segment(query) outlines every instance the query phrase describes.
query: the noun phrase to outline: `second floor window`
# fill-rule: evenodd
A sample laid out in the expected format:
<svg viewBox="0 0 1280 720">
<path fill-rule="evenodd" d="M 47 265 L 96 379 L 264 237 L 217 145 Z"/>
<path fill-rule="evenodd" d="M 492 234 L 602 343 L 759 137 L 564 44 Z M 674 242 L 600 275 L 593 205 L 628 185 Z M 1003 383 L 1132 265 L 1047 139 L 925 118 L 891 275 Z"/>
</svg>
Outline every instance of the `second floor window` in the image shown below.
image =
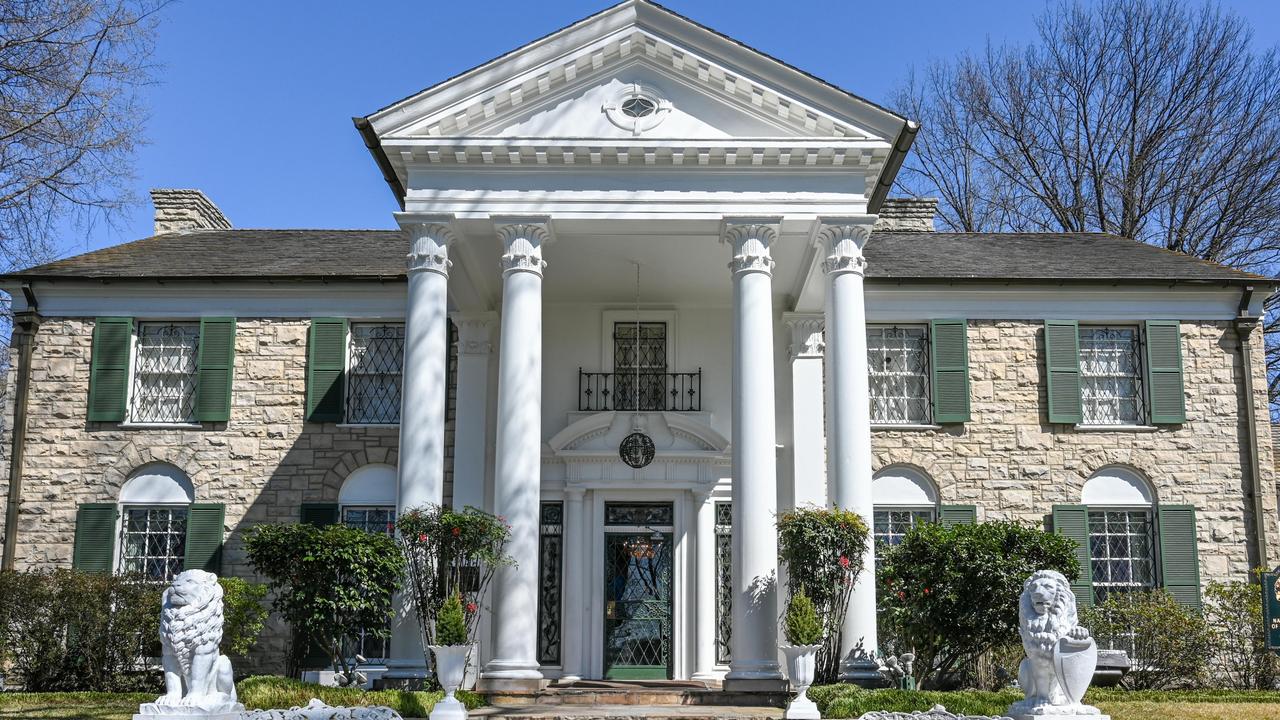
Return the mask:
<svg viewBox="0 0 1280 720">
<path fill-rule="evenodd" d="M 397 424 L 400 420 L 402 375 L 405 337 L 403 324 L 354 323 L 350 326 L 347 383 L 346 422 L 361 424 Z"/>
<path fill-rule="evenodd" d="M 868 326 L 867 333 L 868 374 L 872 424 L 928 424 L 931 419 L 931 407 L 929 389 L 928 339 L 926 329 L 918 326 Z"/>
<path fill-rule="evenodd" d="M 194 423 L 200 329 L 198 323 L 155 323 L 147 322 L 138 324 L 135 345 L 129 419 L 134 422 L 161 423 Z"/>
<path fill-rule="evenodd" d="M 667 324 L 662 322 L 617 322 L 614 329 L 614 410 L 665 410 L 667 403 Z"/>
<path fill-rule="evenodd" d="M 1135 326 L 1080 326 L 1079 333 L 1081 404 L 1081 415 L 1084 425 L 1140 425 L 1145 423 L 1143 394 L 1140 333 Z"/>
</svg>

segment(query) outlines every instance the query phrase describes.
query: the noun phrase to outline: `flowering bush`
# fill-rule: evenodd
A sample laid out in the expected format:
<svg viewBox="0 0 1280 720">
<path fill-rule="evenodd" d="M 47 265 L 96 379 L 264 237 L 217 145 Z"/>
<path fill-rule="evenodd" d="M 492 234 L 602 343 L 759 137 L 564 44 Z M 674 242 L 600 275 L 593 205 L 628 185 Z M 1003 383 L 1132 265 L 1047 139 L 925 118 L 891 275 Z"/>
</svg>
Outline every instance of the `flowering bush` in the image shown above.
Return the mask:
<svg viewBox="0 0 1280 720">
<path fill-rule="evenodd" d="M 854 582 L 863 567 L 863 553 L 870 532 L 857 514 L 846 510 L 806 507 L 780 513 L 777 522 L 779 537 L 779 560 L 787 568 L 787 588 L 790 598 L 802 593 L 808 596 L 823 621 L 821 645 L 817 660 L 816 675 L 817 682 L 834 682 L 838 676 L 840 636 Z"/>
<path fill-rule="evenodd" d="M 1079 575 L 1073 540 L 1027 525 L 1005 521 L 947 527 L 930 522 L 914 526 L 898 545 L 877 548 L 877 592 L 881 650 L 916 653 L 914 672 L 920 685 L 956 676 L 992 647 L 1018 639 L 1018 605 L 1024 581 L 1038 569 L 1058 570 L 1070 579 Z"/>
<path fill-rule="evenodd" d="M 489 582 L 497 568 L 512 562 L 503 549 L 510 535 L 510 528 L 502 519 L 473 508 L 455 511 L 433 504 L 406 511 L 397 521 L 397 541 L 405 559 L 411 598 L 418 612 L 424 645 L 437 644 L 435 636 L 438 614 L 448 598 L 458 597 L 464 610 L 467 641 L 474 642 L 479 614 Z"/>
</svg>

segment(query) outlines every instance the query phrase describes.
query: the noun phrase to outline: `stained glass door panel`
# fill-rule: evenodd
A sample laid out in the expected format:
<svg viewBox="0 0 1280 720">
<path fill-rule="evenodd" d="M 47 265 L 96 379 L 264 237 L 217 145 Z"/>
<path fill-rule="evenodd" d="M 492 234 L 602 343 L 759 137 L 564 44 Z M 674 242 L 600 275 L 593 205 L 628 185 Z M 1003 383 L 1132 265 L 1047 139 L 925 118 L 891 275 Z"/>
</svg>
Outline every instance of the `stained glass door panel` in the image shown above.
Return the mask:
<svg viewBox="0 0 1280 720">
<path fill-rule="evenodd" d="M 604 660 L 606 679 L 669 679 L 672 675 L 672 585 L 673 567 L 671 533 L 606 533 L 605 538 L 605 620 Z"/>
</svg>

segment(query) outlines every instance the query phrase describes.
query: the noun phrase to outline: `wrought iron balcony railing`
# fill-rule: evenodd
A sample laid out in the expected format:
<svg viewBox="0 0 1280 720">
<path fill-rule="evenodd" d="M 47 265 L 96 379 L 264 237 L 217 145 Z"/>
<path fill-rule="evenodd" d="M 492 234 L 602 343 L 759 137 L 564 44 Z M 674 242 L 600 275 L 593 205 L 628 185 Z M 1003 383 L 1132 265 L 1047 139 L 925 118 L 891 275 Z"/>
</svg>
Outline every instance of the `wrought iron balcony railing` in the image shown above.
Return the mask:
<svg viewBox="0 0 1280 720">
<path fill-rule="evenodd" d="M 637 409 L 644 411 L 701 412 L 701 371 L 681 373 L 627 372 L 618 373 L 586 372 L 579 368 L 579 411 L 633 411 Z"/>
</svg>

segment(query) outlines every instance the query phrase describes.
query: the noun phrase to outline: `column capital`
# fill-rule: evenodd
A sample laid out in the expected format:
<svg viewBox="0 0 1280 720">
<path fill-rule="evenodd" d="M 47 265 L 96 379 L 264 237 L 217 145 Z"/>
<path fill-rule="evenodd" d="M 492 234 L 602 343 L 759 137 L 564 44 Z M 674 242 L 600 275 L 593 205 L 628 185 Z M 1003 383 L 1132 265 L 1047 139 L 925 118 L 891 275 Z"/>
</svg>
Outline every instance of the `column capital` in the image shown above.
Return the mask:
<svg viewBox="0 0 1280 720">
<path fill-rule="evenodd" d="M 830 275 L 847 273 L 864 274 L 866 262 L 862 251 L 871 234 L 876 218 L 875 214 L 843 217 L 820 217 L 817 238 L 821 250 L 825 256 L 823 264 L 824 271 Z"/>
<path fill-rule="evenodd" d="M 543 247 L 551 242 L 553 238 L 550 225 L 550 218 L 543 216 L 519 217 L 492 218 L 497 236 L 503 242 L 503 254 L 500 262 L 503 275 L 515 272 L 531 272 L 541 276 L 546 265 L 543 259 Z"/>
<path fill-rule="evenodd" d="M 771 246 L 776 240 L 781 217 L 724 217 L 721 229 L 721 241 L 730 244 L 733 254 L 729 267 L 734 275 L 746 273 L 760 273 L 771 275 L 774 265 L 771 255 Z"/>
<path fill-rule="evenodd" d="M 448 258 L 448 246 L 457 240 L 452 225 L 454 219 L 452 215 L 413 215 L 402 213 L 396 216 L 402 230 L 410 237 L 410 251 L 407 257 L 407 269 L 409 273 L 424 271 L 436 273 L 447 276 L 451 262 Z"/>
<path fill-rule="evenodd" d="M 458 330 L 458 351 L 460 356 L 473 355 L 488 355 L 492 353 L 493 345 L 492 341 L 494 328 L 498 326 L 498 313 L 490 311 L 480 312 L 456 312 L 451 314 L 450 318 Z"/>
<path fill-rule="evenodd" d="M 822 358 L 825 350 L 825 315 L 821 313 L 784 313 L 782 319 L 791 332 L 790 356 L 792 360 L 804 358 Z"/>
<path fill-rule="evenodd" d="M 564 489 L 564 495 L 566 500 L 570 502 L 581 502 L 583 499 L 586 491 L 585 488 L 578 486 L 566 486 Z"/>
</svg>

